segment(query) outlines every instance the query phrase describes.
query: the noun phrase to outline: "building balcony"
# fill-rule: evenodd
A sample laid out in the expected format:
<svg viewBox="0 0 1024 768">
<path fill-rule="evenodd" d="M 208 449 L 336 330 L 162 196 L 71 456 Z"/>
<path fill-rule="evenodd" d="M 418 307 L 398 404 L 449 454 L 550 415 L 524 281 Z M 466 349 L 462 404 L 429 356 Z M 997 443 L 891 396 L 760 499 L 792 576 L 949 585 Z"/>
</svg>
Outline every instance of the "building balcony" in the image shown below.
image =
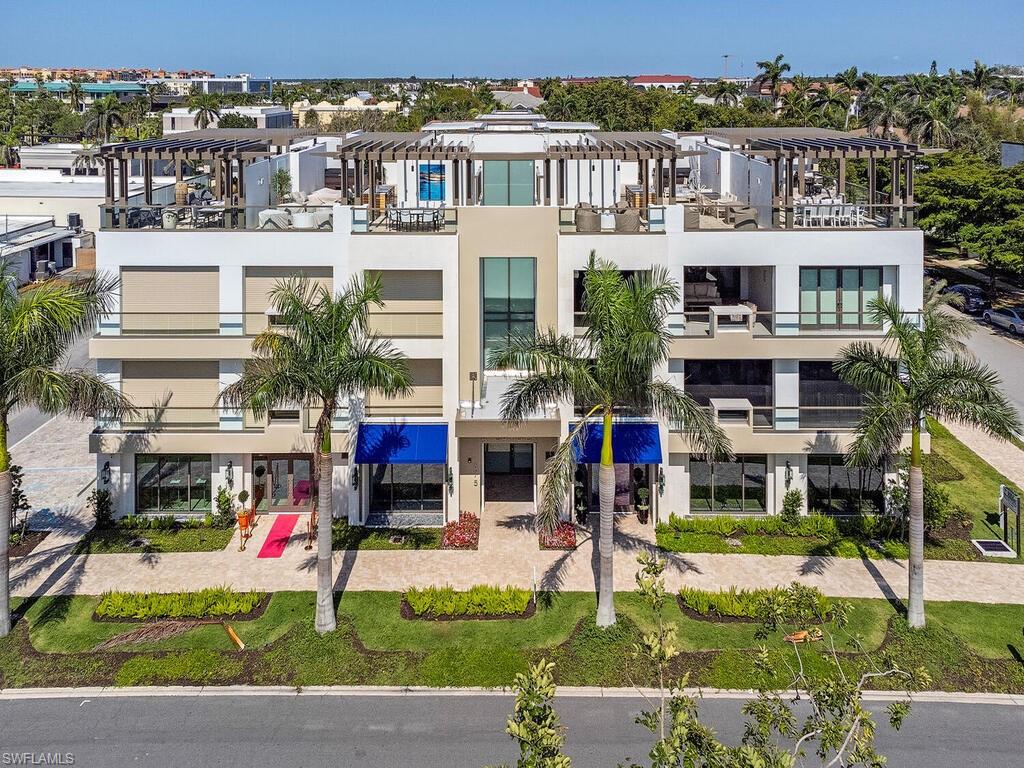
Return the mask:
<svg viewBox="0 0 1024 768">
<path fill-rule="evenodd" d="M 352 208 L 352 234 L 455 234 L 458 230 L 458 208 L 441 206 L 437 208 L 389 206 L 382 208 L 373 208 L 364 206 Z"/>
<path fill-rule="evenodd" d="M 283 204 L 279 206 L 230 206 L 211 201 L 200 205 L 156 204 L 101 205 L 100 230 L 161 231 L 260 231 L 269 232 L 284 231 L 316 232 L 333 230 L 334 209 L 330 206 L 306 206 L 298 204 Z"/>
<path fill-rule="evenodd" d="M 665 206 L 628 207 L 610 208 L 578 207 L 572 208 L 559 208 L 559 234 L 659 234 L 666 232 L 665 219 Z"/>
<path fill-rule="evenodd" d="M 914 228 L 916 206 L 901 204 L 897 205 L 836 202 L 810 202 L 785 206 L 752 205 L 742 201 L 707 198 L 699 192 L 695 195 L 702 202 L 684 203 L 683 231 L 776 231 L 780 230 L 813 231 L 870 231 Z"/>
<path fill-rule="evenodd" d="M 511 385 L 521 375 L 516 373 L 493 373 L 485 375 L 478 392 L 468 400 L 460 402 L 458 418 L 464 420 L 486 422 L 502 422 L 502 400 Z M 559 408 L 557 403 L 550 403 L 536 412 L 528 415 L 527 421 L 550 421 L 559 419 Z"/>
</svg>

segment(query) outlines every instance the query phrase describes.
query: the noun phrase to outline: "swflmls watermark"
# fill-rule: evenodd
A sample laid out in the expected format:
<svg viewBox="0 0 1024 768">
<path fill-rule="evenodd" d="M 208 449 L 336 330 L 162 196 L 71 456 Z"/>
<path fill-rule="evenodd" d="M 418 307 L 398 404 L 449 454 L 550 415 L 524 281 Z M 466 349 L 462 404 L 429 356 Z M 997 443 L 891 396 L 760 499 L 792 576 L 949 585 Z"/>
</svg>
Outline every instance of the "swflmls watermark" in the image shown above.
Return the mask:
<svg viewBox="0 0 1024 768">
<path fill-rule="evenodd" d="M 75 754 L 67 752 L 16 752 L 2 751 L 0 755 L 0 766 L 75 766 Z"/>
</svg>

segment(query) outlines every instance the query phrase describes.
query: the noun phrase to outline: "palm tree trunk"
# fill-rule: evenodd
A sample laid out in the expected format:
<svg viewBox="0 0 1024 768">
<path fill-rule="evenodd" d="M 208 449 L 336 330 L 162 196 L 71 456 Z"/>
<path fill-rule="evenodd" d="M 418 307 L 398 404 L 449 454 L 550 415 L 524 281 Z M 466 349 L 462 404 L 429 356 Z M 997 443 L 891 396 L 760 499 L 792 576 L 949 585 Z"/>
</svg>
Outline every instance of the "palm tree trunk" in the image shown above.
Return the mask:
<svg viewBox="0 0 1024 768">
<path fill-rule="evenodd" d="M 317 432 L 323 435 L 317 442 L 318 448 L 317 466 L 318 482 L 317 547 L 317 591 L 315 629 L 320 634 L 334 631 L 336 627 L 332 570 L 332 534 L 333 512 L 332 493 L 333 465 L 330 442 L 330 416 L 333 412 L 333 407 L 328 413 L 327 418 L 321 417 Z"/>
<path fill-rule="evenodd" d="M 616 616 L 614 604 L 613 559 L 614 504 L 615 488 L 615 475 L 612 446 L 612 414 L 610 409 L 604 412 L 601 457 L 599 469 L 599 519 L 600 523 L 599 542 L 599 595 L 597 621 L 598 627 L 607 627 L 615 624 Z"/>
<path fill-rule="evenodd" d="M 923 628 L 925 624 L 924 595 L 924 521 L 923 498 L 923 478 L 919 421 L 912 426 L 912 441 L 909 474 L 909 582 L 907 618 L 911 628 Z"/>
<path fill-rule="evenodd" d="M 9 580 L 9 545 L 12 499 L 12 483 L 10 469 L 10 458 L 7 446 L 7 425 L 6 414 L 0 414 L 0 638 L 10 633 L 11 626 Z"/>
</svg>

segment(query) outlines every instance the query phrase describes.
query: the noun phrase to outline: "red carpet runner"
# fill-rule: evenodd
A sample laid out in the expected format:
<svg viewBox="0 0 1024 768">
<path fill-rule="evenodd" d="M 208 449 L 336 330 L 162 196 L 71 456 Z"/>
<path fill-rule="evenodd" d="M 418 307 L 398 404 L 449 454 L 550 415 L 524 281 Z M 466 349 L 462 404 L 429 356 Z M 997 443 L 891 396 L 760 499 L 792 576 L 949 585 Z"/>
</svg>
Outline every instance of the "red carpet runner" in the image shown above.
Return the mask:
<svg viewBox="0 0 1024 768">
<path fill-rule="evenodd" d="M 281 556 L 300 517 L 298 514 L 278 514 L 262 547 L 256 558 L 277 558 Z"/>
</svg>

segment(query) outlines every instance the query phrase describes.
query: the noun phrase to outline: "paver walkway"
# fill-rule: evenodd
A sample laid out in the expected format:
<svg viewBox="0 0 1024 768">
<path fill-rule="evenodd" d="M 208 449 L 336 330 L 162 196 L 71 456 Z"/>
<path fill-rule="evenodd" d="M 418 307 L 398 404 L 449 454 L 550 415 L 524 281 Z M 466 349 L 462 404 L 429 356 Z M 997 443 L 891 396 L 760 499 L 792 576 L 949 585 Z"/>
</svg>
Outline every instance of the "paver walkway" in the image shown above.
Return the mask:
<svg viewBox="0 0 1024 768">
<path fill-rule="evenodd" d="M 998 471 L 1020 487 L 1024 488 L 1024 452 L 1013 443 L 996 438 L 975 427 L 961 424 L 943 422 L 947 429 L 966 446 Z"/>
<path fill-rule="evenodd" d="M 226 584 L 235 588 L 272 591 L 313 589 L 315 585 L 315 552 L 305 550 L 305 526 L 301 521 L 280 559 L 257 560 L 257 555 L 272 526 L 264 517 L 244 552 L 239 552 L 237 537 L 223 552 L 72 556 L 73 538 L 52 535 L 30 555 L 12 562 L 12 586 L 15 595 L 52 594 L 97 594 L 114 589 L 158 591 L 192 590 Z M 588 528 L 578 528 L 578 547 L 571 552 L 540 551 L 535 534 L 529 528 L 529 506 L 489 502 L 482 518 L 479 551 L 349 551 L 334 553 L 336 590 L 402 590 L 411 585 L 449 584 L 462 589 L 482 582 L 575 591 L 594 591 L 596 582 L 597 554 Z M 820 557 L 690 554 L 668 555 L 667 586 L 674 590 L 684 583 L 708 589 L 774 586 L 799 581 L 836 596 L 897 598 L 906 595 L 906 563 Z M 930 561 L 926 569 L 926 598 L 933 600 L 960 600 L 1024 604 L 1024 565 Z M 638 525 L 635 516 L 617 519 L 615 575 L 615 589 L 626 591 L 635 588 L 636 553 L 654 547 L 652 527 Z"/>
</svg>

